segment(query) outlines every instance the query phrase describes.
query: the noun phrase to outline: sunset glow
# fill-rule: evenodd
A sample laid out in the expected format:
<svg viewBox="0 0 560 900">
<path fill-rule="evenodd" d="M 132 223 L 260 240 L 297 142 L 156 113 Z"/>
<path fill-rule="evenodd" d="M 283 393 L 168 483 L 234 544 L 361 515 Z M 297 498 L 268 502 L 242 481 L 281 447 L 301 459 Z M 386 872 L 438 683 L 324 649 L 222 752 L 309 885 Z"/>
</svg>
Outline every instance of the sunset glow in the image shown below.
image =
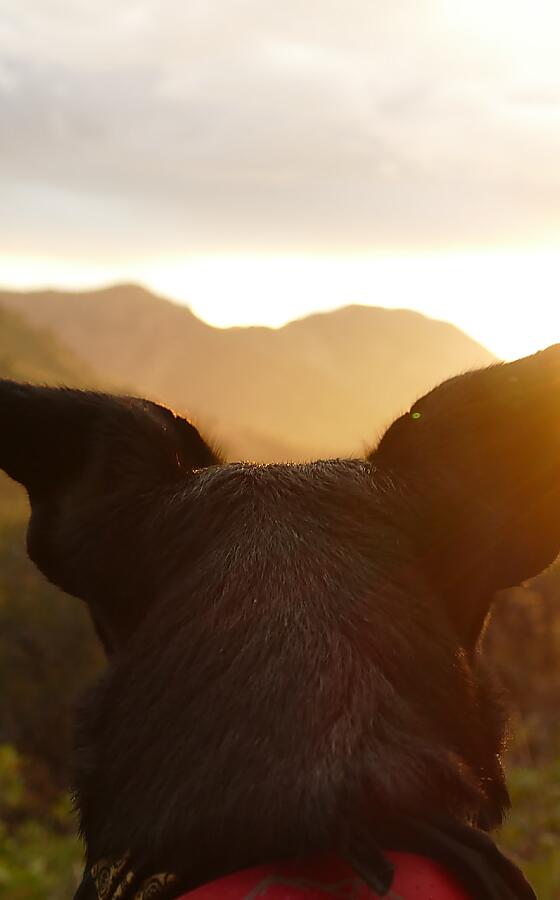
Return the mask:
<svg viewBox="0 0 560 900">
<path fill-rule="evenodd" d="M 416 3 L 354 1 L 301 4 L 295 0 L 210 3 L 168 1 L 164 14 L 152 0 L 122 0 L 117 10 L 106 0 L 69 5 L 29 0 L 13 6 L 9 28 L 0 31 L 0 106 L 4 134 L 0 180 L 5 224 L 0 261 L 0 287 L 94 287 L 132 281 L 191 306 L 196 314 L 218 326 L 262 324 L 276 326 L 310 313 L 354 303 L 417 309 L 426 315 L 451 321 L 501 357 L 514 358 L 560 339 L 560 7 L 556 0 L 470 0 L 420 0 Z"/>
<path fill-rule="evenodd" d="M 135 261 L 112 266 L 90 266 L 36 259 L 0 259 L 2 283 L 23 289 L 48 285 L 71 289 L 94 287 L 125 281 L 139 282 L 162 296 L 187 304 L 199 317 L 219 327 L 239 325 L 265 325 L 275 327 L 314 312 L 354 304 L 415 309 L 431 317 L 452 322 L 502 358 L 513 359 L 560 341 L 560 254 L 555 248 L 542 251 L 373 256 L 352 258 L 288 257 L 205 257 Z"/>
</svg>

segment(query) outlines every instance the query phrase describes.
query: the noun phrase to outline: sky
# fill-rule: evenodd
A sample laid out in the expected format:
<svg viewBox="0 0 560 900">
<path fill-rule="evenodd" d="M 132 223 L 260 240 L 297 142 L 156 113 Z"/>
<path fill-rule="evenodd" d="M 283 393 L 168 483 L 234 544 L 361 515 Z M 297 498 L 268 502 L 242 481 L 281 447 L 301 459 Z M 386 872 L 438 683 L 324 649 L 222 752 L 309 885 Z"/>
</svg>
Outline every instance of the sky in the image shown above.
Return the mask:
<svg viewBox="0 0 560 900">
<path fill-rule="evenodd" d="M 0 0 L 0 286 L 84 287 L 122 280 L 136 281 L 190 305 L 196 313 L 217 325 L 260 323 L 275 325 L 309 312 L 355 302 L 414 308 L 454 322 L 507 359 L 560 339 L 560 6 L 553 0 L 243 0 Z"/>
</svg>

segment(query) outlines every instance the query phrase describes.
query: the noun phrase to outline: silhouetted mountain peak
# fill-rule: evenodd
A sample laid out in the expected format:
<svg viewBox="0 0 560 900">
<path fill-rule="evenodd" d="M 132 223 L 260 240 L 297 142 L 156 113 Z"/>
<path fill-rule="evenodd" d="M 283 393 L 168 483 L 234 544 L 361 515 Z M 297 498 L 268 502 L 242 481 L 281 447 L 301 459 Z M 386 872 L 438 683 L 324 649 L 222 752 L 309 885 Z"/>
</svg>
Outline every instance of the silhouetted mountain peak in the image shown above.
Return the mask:
<svg viewBox="0 0 560 900">
<path fill-rule="evenodd" d="M 47 327 L 110 382 L 130 385 L 132 390 L 169 404 L 193 416 L 231 456 L 267 459 L 357 454 L 391 420 L 425 391 L 452 374 L 492 362 L 495 357 L 449 323 L 434 321 L 416 312 L 355 305 L 307 316 L 276 329 L 262 327 L 217 329 L 201 321 L 188 308 L 158 296 L 135 284 L 124 284 L 87 292 L 0 293 L 0 303 L 16 308 L 34 324 Z"/>
</svg>

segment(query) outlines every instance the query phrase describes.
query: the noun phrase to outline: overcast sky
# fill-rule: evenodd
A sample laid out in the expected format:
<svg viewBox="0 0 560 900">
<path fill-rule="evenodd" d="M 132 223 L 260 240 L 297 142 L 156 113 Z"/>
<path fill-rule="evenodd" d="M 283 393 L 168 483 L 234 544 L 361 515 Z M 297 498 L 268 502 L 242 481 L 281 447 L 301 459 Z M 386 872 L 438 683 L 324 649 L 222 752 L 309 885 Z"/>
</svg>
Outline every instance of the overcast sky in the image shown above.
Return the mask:
<svg viewBox="0 0 560 900">
<path fill-rule="evenodd" d="M 213 255 L 309 255 L 313 257 L 555 247 L 560 243 L 560 7 L 556 0 L 131 0 L 0 0 L 0 144 L 1 248 L 5 284 L 22 261 L 40 258 L 62 264 L 106 268 L 142 262 Z"/>
</svg>

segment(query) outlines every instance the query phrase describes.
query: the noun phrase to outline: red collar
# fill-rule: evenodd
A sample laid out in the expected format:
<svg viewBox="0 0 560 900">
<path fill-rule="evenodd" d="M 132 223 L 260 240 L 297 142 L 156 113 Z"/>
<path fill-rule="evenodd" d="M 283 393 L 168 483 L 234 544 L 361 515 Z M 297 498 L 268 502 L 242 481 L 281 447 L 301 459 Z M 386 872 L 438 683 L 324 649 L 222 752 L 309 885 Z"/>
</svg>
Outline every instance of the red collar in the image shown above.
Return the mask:
<svg viewBox="0 0 560 900">
<path fill-rule="evenodd" d="M 328 895 L 349 900 L 372 900 L 376 896 L 343 861 L 333 858 L 318 858 L 301 863 L 261 866 L 241 871 L 202 886 L 181 896 L 178 900 L 281 900 L 326 900 Z M 458 883 L 442 866 L 425 857 L 414 854 L 387 851 L 385 854 L 395 867 L 395 877 L 391 893 L 387 896 L 403 900 L 473 900 Z"/>
</svg>

